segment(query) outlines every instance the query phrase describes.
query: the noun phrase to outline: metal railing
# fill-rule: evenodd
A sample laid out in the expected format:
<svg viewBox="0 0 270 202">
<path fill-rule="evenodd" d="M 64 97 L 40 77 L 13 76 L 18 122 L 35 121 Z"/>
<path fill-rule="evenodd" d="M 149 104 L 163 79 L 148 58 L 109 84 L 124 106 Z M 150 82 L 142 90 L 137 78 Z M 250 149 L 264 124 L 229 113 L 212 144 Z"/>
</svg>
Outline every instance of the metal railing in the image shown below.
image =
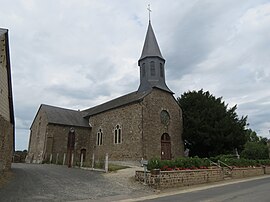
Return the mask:
<svg viewBox="0 0 270 202">
<path fill-rule="evenodd" d="M 210 165 L 212 165 L 216 166 L 220 168 L 224 167 L 224 166 L 230 169 L 230 170 L 234 169 L 232 167 L 225 163 L 219 160 L 216 162 L 218 163 L 216 163 L 212 161 L 208 158 L 206 158 L 210 163 Z"/>
<path fill-rule="evenodd" d="M 216 166 L 220 168 L 221 166 L 219 164 L 212 161 L 208 158 L 206 158 L 210 163 L 210 165 L 212 165 Z"/>
<path fill-rule="evenodd" d="M 234 169 L 232 167 L 225 163 L 219 160 L 218 159 L 218 164 L 221 168 L 222 166 L 220 165 L 223 165 L 231 170 Z"/>
</svg>

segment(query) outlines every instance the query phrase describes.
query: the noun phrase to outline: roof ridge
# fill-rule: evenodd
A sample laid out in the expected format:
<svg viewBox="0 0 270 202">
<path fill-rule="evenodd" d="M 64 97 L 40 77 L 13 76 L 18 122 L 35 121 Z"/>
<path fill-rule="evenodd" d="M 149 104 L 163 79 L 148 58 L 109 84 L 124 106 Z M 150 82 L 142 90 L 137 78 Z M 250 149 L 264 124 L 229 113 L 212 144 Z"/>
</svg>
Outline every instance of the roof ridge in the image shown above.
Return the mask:
<svg viewBox="0 0 270 202">
<path fill-rule="evenodd" d="M 77 112 L 81 112 L 81 110 L 78 110 L 66 108 L 62 107 L 56 106 L 45 104 L 41 104 L 41 106 L 50 107 L 51 108 L 55 108 L 59 109 L 72 111 Z"/>
<path fill-rule="evenodd" d="M 130 93 L 129 93 L 113 99 L 96 106 L 84 110 L 81 112 L 86 112 L 87 114 L 87 115 L 83 117 L 87 117 L 96 114 L 112 109 L 139 101 L 147 95 L 150 91 L 141 92 L 135 91 Z"/>
</svg>

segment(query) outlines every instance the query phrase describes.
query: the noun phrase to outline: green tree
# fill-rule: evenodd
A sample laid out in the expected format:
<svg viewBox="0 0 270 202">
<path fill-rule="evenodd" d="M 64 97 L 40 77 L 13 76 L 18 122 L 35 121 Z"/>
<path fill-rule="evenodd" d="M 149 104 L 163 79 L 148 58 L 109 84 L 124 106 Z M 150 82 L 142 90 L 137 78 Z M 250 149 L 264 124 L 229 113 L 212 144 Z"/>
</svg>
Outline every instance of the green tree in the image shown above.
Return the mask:
<svg viewBox="0 0 270 202">
<path fill-rule="evenodd" d="M 242 117 L 239 119 L 236 111 L 237 107 L 236 105 L 230 108 L 223 102 L 221 97 L 216 98 L 207 91 L 200 90 L 198 91 L 186 92 L 179 98 L 177 98 L 178 103 L 182 109 L 183 113 L 183 138 L 188 144 L 191 156 L 208 157 L 223 154 L 232 153 L 236 148 L 241 151 L 246 141 L 246 133 L 245 129 L 247 117 Z"/>
<path fill-rule="evenodd" d="M 261 137 L 262 136 L 257 136 L 256 132 L 251 130 L 252 129 L 247 129 L 246 134 L 247 141 L 245 145 L 244 144 L 244 149 L 241 153 L 241 157 L 244 158 L 257 160 L 255 159 L 265 159 L 269 158 L 269 155 L 267 143 L 267 138 Z"/>
</svg>

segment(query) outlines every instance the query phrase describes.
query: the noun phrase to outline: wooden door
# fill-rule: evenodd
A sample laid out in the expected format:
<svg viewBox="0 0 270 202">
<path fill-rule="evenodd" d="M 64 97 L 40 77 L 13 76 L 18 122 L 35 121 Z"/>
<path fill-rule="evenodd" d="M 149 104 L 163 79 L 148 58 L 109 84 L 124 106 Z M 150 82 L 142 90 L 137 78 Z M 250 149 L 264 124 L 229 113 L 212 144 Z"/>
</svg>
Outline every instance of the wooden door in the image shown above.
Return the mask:
<svg viewBox="0 0 270 202">
<path fill-rule="evenodd" d="M 161 160 L 171 160 L 171 145 L 170 136 L 166 133 L 162 135 L 161 138 Z"/>
</svg>

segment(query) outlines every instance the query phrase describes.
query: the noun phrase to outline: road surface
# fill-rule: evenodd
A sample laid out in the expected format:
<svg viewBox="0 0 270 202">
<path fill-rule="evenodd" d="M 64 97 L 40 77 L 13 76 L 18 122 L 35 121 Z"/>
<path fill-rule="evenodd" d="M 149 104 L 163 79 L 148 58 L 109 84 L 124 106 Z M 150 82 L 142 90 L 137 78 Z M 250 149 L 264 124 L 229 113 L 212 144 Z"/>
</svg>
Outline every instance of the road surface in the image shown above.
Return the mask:
<svg viewBox="0 0 270 202">
<path fill-rule="evenodd" d="M 0 189 L 0 201 L 7 202 L 16 202 L 25 201 L 29 202 L 34 201 L 78 201 L 83 200 L 87 201 L 92 200 L 106 199 L 108 201 L 111 199 L 116 201 L 121 198 L 136 197 L 136 195 L 146 193 L 152 190 L 145 190 L 145 187 L 141 185 L 137 182 L 127 183 L 118 177 L 114 178 L 106 177 L 111 174 L 106 174 L 94 171 L 84 170 L 77 168 L 68 168 L 65 166 L 42 164 L 12 164 L 12 171 L 14 175 L 12 180 Z"/>
<path fill-rule="evenodd" d="M 160 197 L 161 196 L 143 197 L 145 198 L 140 200 L 150 202 L 150 201 L 161 202 L 173 202 L 177 201 L 186 202 L 270 202 L 270 176 L 265 176 L 259 179 L 236 183 L 237 182 L 231 182 L 234 184 L 221 185 L 223 184 L 216 185 L 216 187 L 210 186 L 212 188 L 207 188 L 208 185 L 203 185 L 206 187 L 195 188 L 195 191 L 189 190 L 180 191 L 183 193 L 176 194 Z"/>
</svg>

